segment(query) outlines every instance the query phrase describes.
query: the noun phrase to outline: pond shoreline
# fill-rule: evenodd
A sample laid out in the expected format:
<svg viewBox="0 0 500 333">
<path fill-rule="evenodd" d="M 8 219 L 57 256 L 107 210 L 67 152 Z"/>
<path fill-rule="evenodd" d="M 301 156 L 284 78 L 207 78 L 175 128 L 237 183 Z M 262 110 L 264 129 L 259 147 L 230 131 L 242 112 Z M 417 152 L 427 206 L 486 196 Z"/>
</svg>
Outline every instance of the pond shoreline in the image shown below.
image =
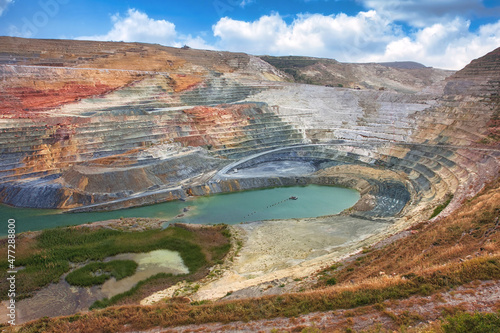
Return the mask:
<svg viewBox="0 0 500 333">
<path fill-rule="evenodd" d="M 142 229 L 133 219 L 156 219 L 158 224 L 175 223 L 217 224 L 221 223 L 234 224 L 259 220 L 263 220 L 318 216 L 336 214 L 356 203 L 360 197 L 357 192 L 336 186 L 326 186 L 310 185 L 306 186 L 297 185 L 290 187 L 282 187 L 243 191 L 206 196 L 194 196 L 182 201 L 169 202 L 127 209 L 104 212 L 89 212 L 65 214 L 55 210 L 24 209 L 0 207 L 0 215 L 10 218 L 14 217 L 18 222 L 18 232 L 72 225 L 82 225 L 99 221 L 122 220 L 127 221 L 129 229 Z M 288 200 L 293 196 L 297 196 L 298 200 Z M 304 205 L 308 206 L 307 210 L 301 209 Z M 218 208 L 211 208 L 215 204 Z M 328 196 L 331 200 L 325 201 Z M 224 210 L 224 214 L 219 213 Z M 105 224 L 110 222 L 100 222 Z"/>
</svg>

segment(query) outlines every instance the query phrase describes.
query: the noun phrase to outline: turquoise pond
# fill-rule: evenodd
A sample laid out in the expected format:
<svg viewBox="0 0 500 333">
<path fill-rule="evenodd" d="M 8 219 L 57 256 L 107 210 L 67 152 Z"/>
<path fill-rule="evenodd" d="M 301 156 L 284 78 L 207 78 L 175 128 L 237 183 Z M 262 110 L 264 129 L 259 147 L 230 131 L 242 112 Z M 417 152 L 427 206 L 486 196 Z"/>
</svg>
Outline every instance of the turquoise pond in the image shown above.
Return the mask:
<svg viewBox="0 0 500 333">
<path fill-rule="evenodd" d="M 215 224 L 219 223 L 234 224 L 245 222 L 264 220 L 312 217 L 335 214 L 355 204 L 360 198 L 359 192 L 351 189 L 329 186 L 310 185 L 301 187 L 285 187 L 238 192 L 194 198 L 186 201 L 176 201 L 134 208 L 105 212 L 75 213 L 63 214 L 61 210 L 14 208 L 0 204 L 0 218 L 5 226 L 0 231 L 0 236 L 5 236 L 8 230 L 7 225 L 8 219 L 16 219 L 16 232 L 39 230 L 61 226 L 74 225 L 123 217 L 145 217 L 166 219 L 170 222 L 178 222 L 202 224 Z M 289 200 L 293 196 L 297 197 L 297 200 Z"/>
</svg>

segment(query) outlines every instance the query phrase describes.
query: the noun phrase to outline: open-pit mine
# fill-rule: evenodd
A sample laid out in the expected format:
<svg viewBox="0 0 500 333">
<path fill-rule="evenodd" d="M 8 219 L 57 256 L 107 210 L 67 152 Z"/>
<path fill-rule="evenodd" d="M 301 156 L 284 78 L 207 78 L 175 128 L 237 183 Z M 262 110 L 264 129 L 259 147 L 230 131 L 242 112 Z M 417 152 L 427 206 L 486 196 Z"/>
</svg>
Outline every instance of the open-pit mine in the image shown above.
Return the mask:
<svg viewBox="0 0 500 333">
<path fill-rule="evenodd" d="M 174 48 L 140 43 L 40 40 L 0 37 L 0 198 L 3 220 L 21 215 L 24 209 L 55 209 L 70 222 L 73 216 L 136 207 L 143 209 L 165 202 L 176 202 L 184 204 L 163 222 L 195 214 L 189 202 L 203 196 L 269 188 L 307 186 L 336 186 L 359 193 L 354 205 L 338 214 L 277 219 L 249 218 L 231 226 L 236 254 L 217 277 L 202 283 L 188 294 L 192 301 L 258 296 L 277 288 L 261 288 L 300 280 L 312 275 L 320 269 L 430 218 L 438 205 L 447 204 L 432 221 L 448 216 L 498 177 L 500 166 L 499 123 L 500 109 L 500 49 L 495 50 L 456 72 L 431 68 L 412 63 L 350 64 L 327 59 L 296 57 L 260 57 L 247 54 Z M 142 305 L 153 304 L 176 294 L 183 286 L 178 285 L 155 293 L 140 301 Z M 269 205 L 288 199 L 287 204 L 301 205 L 302 195 L 291 194 L 268 199 Z"/>
</svg>

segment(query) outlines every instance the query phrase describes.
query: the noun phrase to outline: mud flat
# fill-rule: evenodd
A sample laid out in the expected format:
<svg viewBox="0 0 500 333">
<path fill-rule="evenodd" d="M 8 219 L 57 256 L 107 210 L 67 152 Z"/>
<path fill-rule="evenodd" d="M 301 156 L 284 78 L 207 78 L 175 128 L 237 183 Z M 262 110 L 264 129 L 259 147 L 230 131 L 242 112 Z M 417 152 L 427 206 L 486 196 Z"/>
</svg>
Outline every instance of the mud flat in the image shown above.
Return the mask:
<svg viewBox="0 0 500 333">
<path fill-rule="evenodd" d="M 307 277 L 322 267 L 332 263 L 366 246 L 382 239 L 390 233 L 393 225 L 391 222 L 376 221 L 348 216 L 335 215 L 315 218 L 278 220 L 249 223 L 231 226 L 233 233 L 241 247 L 232 261 L 227 261 L 222 273 L 219 278 L 203 283 L 197 292 L 188 296 L 194 300 L 208 300 L 219 299 L 238 291 L 279 280 L 286 279 L 290 280 Z M 170 297 L 183 286 L 179 285 L 154 294 L 143 300 L 140 304 L 152 304 L 166 297 Z M 261 292 L 257 289 L 247 296 L 260 296 Z"/>
<path fill-rule="evenodd" d="M 290 267 L 334 253 L 342 253 L 343 249 L 359 243 L 372 235 L 380 233 L 388 227 L 390 223 L 377 222 L 345 216 L 334 216 L 321 218 L 281 220 L 246 224 L 235 226 L 241 229 L 245 238 L 245 244 L 236 260 L 234 271 L 245 278 L 252 278 Z"/>
</svg>

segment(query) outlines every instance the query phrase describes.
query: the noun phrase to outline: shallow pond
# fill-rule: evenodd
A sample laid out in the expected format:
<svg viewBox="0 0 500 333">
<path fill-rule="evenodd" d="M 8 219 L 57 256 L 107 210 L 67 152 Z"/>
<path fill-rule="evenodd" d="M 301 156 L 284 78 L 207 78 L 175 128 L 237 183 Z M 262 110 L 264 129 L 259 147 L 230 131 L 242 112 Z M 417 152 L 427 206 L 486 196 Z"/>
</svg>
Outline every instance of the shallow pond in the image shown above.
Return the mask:
<svg viewBox="0 0 500 333">
<path fill-rule="evenodd" d="M 189 269 L 185 266 L 183 261 L 178 252 L 167 250 L 157 250 L 146 253 L 128 253 L 120 254 L 109 258 L 105 261 L 118 260 L 132 260 L 138 263 L 138 266 L 134 275 L 125 278 L 117 281 L 114 277 L 105 282 L 102 286 L 101 291 L 105 296 L 109 298 L 120 293 L 127 291 L 133 287 L 136 283 L 149 277 L 161 273 L 170 273 L 174 275 L 189 273 Z"/>
<path fill-rule="evenodd" d="M 23 299 L 16 302 L 16 310 L 17 312 L 16 323 L 22 323 L 46 316 L 52 317 L 70 315 L 80 311 L 85 311 L 97 300 L 110 297 L 129 290 L 138 282 L 159 273 L 184 274 L 189 272 L 178 252 L 167 250 L 157 250 L 146 253 L 126 253 L 107 258 L 106 261 L 115 260 L 133 260 L 137 262 L 138 266 L 135 274 L 121 280 L 117 281 L 113 278 L 105 282 L 102 286 L 82 287 L 71 286 L 62 277 L 58 283 L 53 283 L 37 291 L 33 297 L 27 299 Z M 6 310 L 8 304 L 4 301 L 1 305 Z"/>
<path fill-rule="evenodd" d="M 262 220 L 312 217 L 336 214 L 356 203 L 360 196 L 358 192 L 352 189 L 328 186 L 309 185 L 307 186 L 285 187 L 238 192 L 193 198 L 192 200 L 167 202 L 153 205 L 107 212 L 98 212 L 63 214 L 61 210 L 53 210 L 16 208 L 0 205 L 0 221 L 4 222 L 5 228 L 0 228 L 0 236 L 5 236 L 7 232 L 7 219 L 16 219 L 16 233 L 31 230 L 39 230 L 61 226 L 75 225 L 124 217 L 145 217 L 165 219 L 170 222 L 179 222 L 203 224 L 214 224 L 219 223 L 234 224 Z M 293 195 L 298 200 L 290 200 Z"/>
</svg>

